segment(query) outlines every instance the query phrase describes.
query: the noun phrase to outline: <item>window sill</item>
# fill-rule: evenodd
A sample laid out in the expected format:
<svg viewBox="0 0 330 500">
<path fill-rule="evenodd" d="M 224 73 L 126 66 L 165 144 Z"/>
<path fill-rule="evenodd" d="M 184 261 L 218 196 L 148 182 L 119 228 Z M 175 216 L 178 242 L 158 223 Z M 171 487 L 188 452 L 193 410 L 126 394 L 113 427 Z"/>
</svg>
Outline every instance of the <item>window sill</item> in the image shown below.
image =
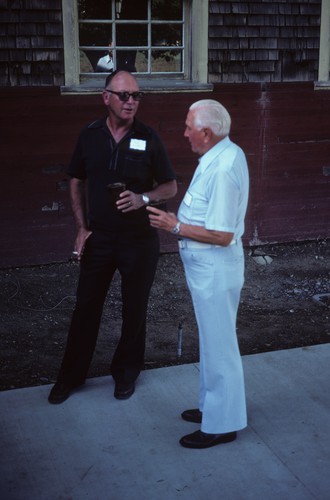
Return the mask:
<svg viewBox="0 0 330 500">
<path fill-rule="evenodd" d="M 314 83 L 314 90 L 330 90 L 330 81 L 318 81 Z"/>
<path fill-rule="evenodd" d="M 194 92 L 209 92 L 213 90 L 213 85 L 208 83 L 195 83 L 179 80 L 176 81 L 172 80 L 160 80 L 156 81 L 149 80 L 145 80 L 137 78 L 141 90 L 150 93 Z M 61 95 L 70 94 L 98 94 L 104 90 L 104 82 L 97 82 L 85 82 L 75 86 L 61 86 Z"/>
</svg>

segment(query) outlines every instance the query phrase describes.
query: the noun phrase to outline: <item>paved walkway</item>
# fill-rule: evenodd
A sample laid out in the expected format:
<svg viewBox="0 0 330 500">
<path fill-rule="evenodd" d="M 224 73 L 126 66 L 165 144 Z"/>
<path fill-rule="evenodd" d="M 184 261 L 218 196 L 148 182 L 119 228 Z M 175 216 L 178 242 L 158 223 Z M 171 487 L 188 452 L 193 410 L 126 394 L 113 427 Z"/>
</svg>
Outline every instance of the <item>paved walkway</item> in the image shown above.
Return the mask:
<svg viewBox="0 0 330 500">
<path fill-rule="evenodd" d="M 190 450 L 181 447 L 177 442 L 182 435 L 194 431 L 199 426 L 183 421 L 180 417 L 181 410 L 196 406 L 198 387 L 198 363 L 146 371 L 141 374 L 134 397 L 124 402 L 113 399 L 113 383 L 111 377 L 89 379 L 84 388 L 76 392 L 64 404 L 56 406 L 48 404 L 47 397 L 50 386 L 45 386 L 0 392 L 1 471 L 0 498 L 4 500 L 164 500 L 180 499 L 199 500 L 330 500 L 330 344 L 316 346 L 247 356 L 243 358 L 246 382 L 249 422 L 248 428 L 240 432 L 235 442 L 203 450 Z"/>
</svg>

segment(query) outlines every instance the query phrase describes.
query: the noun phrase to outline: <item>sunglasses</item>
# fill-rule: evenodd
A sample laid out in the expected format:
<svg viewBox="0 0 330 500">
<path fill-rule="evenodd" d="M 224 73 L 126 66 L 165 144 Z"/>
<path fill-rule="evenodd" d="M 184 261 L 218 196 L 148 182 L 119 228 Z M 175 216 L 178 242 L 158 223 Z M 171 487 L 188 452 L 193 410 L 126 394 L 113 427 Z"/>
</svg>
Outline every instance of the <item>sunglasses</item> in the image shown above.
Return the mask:
<svg viewBox="0 0 330 500">
<path fill-rule="evenodd" d="M 106 89 L 105 90 L 110 93 L 117 95 L 121 102 L 127 102 L 131 96 L 135 101 L 141 101 L 143 97 L 145 94 L 142 92 L 138 91 L 130 93 L 126 91 L 122 92 L 117 92 L 112 90 Z"/>
</svg>

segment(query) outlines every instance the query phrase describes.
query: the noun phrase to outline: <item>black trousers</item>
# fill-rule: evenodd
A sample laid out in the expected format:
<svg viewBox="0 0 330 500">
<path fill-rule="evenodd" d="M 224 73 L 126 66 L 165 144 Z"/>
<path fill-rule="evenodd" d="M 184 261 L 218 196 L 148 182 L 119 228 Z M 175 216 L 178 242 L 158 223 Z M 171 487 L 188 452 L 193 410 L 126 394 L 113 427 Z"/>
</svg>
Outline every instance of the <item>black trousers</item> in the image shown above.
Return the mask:
<svg viewBox="0 0 330 500">
<path fill-rule="evenodd" d="M 143 234 L 115 234 L 94 231 L 86 243 L 84 254 L 81 261 L 76 305 L 73 313 L 63 360 L 57 380 L 75 385 L 83 383 L 86 378 L 96 344 L 104 303 L 113 276 L 117 268 L 121 276 L 122 314 L 122 325 L 121 336 L 111 363 L 111 374 L 116 382 L 127 383 L 135 381 L 144 365 L 147 308 L 150 291 L 155 275 L 159 253 L 159 243 L 158 234 L 154 231 Z"/>
</svg>

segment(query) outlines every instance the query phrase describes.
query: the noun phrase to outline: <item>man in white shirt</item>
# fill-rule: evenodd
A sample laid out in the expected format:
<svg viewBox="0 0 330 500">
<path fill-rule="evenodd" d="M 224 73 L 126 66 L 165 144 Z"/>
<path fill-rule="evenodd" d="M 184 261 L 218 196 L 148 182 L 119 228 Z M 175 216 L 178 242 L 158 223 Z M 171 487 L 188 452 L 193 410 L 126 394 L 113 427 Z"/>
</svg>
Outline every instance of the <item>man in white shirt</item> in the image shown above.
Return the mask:
<svg viewBox="0 0 330 500">
<path fill-rule="evenodd" d="M 114 70 L 114 65 L 112 55 L 112 49 L 111 51 L 112 45 L 112 41 L 109 45 L 109 52 L 98 60 L 96 68 L 96 72 L 105 72 L 112 73 Z"/>
<path fill-rule="evenodd" d="M 190 141 L 192 150 L 200 156 L 199 164 L 178 211 L 178 215 L 161 211 L 153 207 L 148 207 L 150 223 L 153 227 L 160 228 L 178 235 L 180 255 L 183 262 L 188 286 L 191 294 L 199 332 L 200 356 L 200 383 L 199 408 L 184 411 L 181 415 L 184 420 L 201 424 L 201 429 L 180 439 L 180 445 L 190 448 L 204 448 L 232 441 L 237 438 L 237 431 L 243 429 L 247 424 L 244 377 L 236 333 L 236 321 L 241 291 L 244 280 L 244 256 L 241 238 L 244 231 L 244 220 L 248 203 L 249 177 L 245 153 L 229 139 L 231 120 L 228 111 L 215 100 L 202 100 L 195 103 L 189 108 L 184 136 Z"/>
</svg>

